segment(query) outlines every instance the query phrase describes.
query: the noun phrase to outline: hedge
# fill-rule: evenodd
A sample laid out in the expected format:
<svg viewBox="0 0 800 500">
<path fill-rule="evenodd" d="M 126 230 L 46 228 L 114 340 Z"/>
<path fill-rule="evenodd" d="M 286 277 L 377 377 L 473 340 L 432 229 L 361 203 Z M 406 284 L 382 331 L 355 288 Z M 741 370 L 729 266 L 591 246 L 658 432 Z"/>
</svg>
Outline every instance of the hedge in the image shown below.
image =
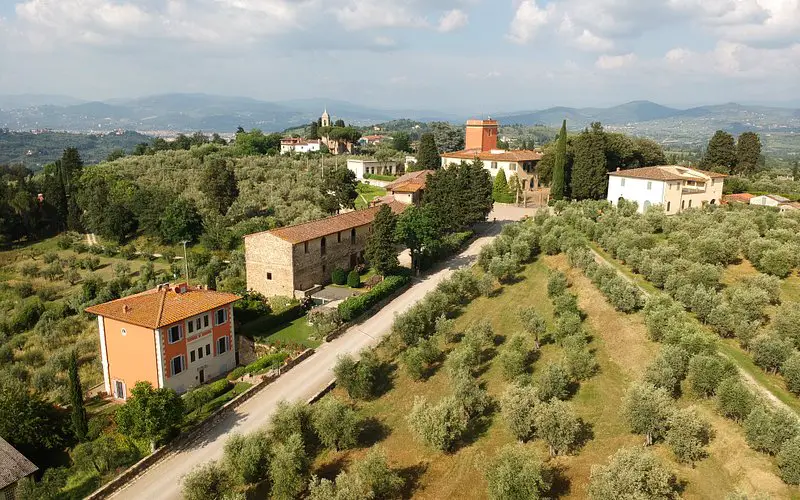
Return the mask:
<svg viewBox="0 0 800 500">
<path fill-rule="evenodd" d="M 188 392 L 183 396 L 185 408 L 185 413 L 190 413 L 230 390 L 233 386 L 230 381 L 226 379 L 222 379 L 207 385 L 199 387 Z"/>
<path fill-rule="evenodd" d="M 406 285 L 410 282 L 410 276 L 406 275 L 400 275 L 396 276 L 389 276 L 366 293 L 356 296 L 348 298 L 339 304 L 338 310 L 342 320 L 346 322 L 351 321 L 364 313 L 381 301 L 387 298 L 395 292 Z"/>
</svg>

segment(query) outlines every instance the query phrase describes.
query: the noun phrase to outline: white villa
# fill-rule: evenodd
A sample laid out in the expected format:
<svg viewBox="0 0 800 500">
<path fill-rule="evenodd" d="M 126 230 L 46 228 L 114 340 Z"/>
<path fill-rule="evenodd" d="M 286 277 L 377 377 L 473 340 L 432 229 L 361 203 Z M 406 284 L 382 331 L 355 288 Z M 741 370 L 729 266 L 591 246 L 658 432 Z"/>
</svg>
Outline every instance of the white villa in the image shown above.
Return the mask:
<svg viewBox="0 0 800 500">
<path fill-rule="evenodd" d="M 674 165 L 672 166 L 657 166 L 615 171 L 609 173 L 608 201 L 615 205 L 622 199 L 637 202 L 639 213 L 654 205 L 662 205 L 667 215 L 676 214 L 684 210 L 701 207 L 709 204 L 713 205 L 721 203 L 725 174 L 706 171 Z"/>
<path fill-rule="evenodd" d="M 281 139 L 281 154 L 302 153 L 316 152 L 320 151 L 321 145 L 321 140 L 309 140 L 298 138 Z"/>
</svg>

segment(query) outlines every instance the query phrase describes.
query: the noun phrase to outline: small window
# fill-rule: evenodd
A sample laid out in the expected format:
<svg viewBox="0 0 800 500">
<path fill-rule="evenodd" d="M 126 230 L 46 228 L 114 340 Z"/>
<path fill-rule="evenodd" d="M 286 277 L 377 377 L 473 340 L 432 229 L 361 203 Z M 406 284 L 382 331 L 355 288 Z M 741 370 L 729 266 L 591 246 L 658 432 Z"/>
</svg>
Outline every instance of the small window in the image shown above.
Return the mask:
<svg viewBox="0 0 800 500">
<path fill-rule="evenodd" d="M 195 352 L 193 349 L 191 352 L 190 350 L 190 362 L 193 363 L 194 363 L 196 359 Z"/>
<path fill-rule="evenodd" d="M 689 208 L 693 207 L 692 206 L 692 201 L 690 198 L 688 205 Z"/>
<path fill-rule="evenodd" d="M 192 320 L 188 321 L 187 326 L 188 333 L 191 334 L 194 332 L 194 322 L 195 321 Z"/>
<path fill-rule="evenodd" d="M 322 237 L 320 241 L 320 247 L 321 255 L 325 255 L 326 253 L 326 238 L 324 237 Z"/>
<path fill-rule="evenodd" d="M 181 335 L 181 330 L 179 325 L 176 325 L 169 328 L 168 333 L 168 343 L 175 343 L 181 340 L 182 336 Z"/>
<path fill-rule="evenodd" d="M 206 356 L 210 356 L 211 352 L 211 345 L 209 344 L 208 343 L 205 347 L 205 352 Z"/>
<path fill-rule="evenodd" d="M 209 327 L 210 322 L 209 319 L 209 315 L 207 314 L 203 316 L 203 324 L 204 328 L 205 328 Z"/>
<path fill-rule="evenodd" d="M 308 241 L 304 242 L 304 253 L 308 254 L 308 242 L 306 242 Z"/>
<path fill-rule="evenodd" d="M 225 309 L 220 309 L 216 311 L 216 325 L 220 325 L 225 323 L 227 320 L 227 310 Z"/>
<path fill-rule="evenodd" d="M 668 201 L 667 203 L 666 212 L 669 212 L 671 209 L 671 202 Z"/>
<path fill-rule="evenodd" d="M 268 272 L 267 275 L 267 280 L 271 280 L 273 279 L 272 277 L 272 273 L 270 272 Z"/>
<path fill-rule="evenodd" d="M 621 178 L 621 182 L 620 185 L 624 187 L 625 185 L 625 178 Z"/>
<path fill-rule="evenodd" d="M 647 190 L 651 190 L 652 188 L 652 183 L 653 182 L 649 181 L 647 183 Z"/>
<path fill-rule="evenodd" d="M 180 374 L 184 368 L 184 360 L 183 356 L 177 356 L 171 360 L 172 376 Z"/>
<path fill-rule="evenodd" d="M 199 317 L 195 319 L 196 326 L 196 330 L 200 330 L 202 327 L 201 318 Z"/>
<path fill-rule="evenodd" d="M 682 200 L 681 203 L 681 209 L 684 209 L 685 207 L 685 200 Z"/>
<path fill-rule="evenodd" d="M 121 330 L 121 334 L 122 336 L 126 336 L 127 334 L 127 332 L 125 328 L 122 328 Z"/>
<path fill-rule="evenodd" d="M 337 233 L 337 242 L 340 243 L 341 243 L 341 231 Z"/>
<path fill-rule="evenodd" d="M 197 349 L 198 357 L 199 359 L 203 359 L 204 354 L 203 351 L 203 347 L 201 347 Z"/>
<path fill-rule="evenodd" d="M 227 352 L 228 348 L 228 342 L 227 344 L 228 339 L 227 337 L 223 337 L 218 339 L 217 344 L 217 354 L 219 355 L 224 353 Z"/>
<path fill-rule="evenodd" d="M 119 399 L 125 399 L 126 397 L 125 390 L 125 386 L 123 382 L 119 380 L 115 380 L 114 383 L 115 392 L 115 396 Z"/>
<path fill-rule="evenodd" d="M 355 244 L 356 242 L 356 235 L 357 237 L 356 229 L 354 228 L 352 229 L 351 230 L 351 244 Z"/>
</svg>

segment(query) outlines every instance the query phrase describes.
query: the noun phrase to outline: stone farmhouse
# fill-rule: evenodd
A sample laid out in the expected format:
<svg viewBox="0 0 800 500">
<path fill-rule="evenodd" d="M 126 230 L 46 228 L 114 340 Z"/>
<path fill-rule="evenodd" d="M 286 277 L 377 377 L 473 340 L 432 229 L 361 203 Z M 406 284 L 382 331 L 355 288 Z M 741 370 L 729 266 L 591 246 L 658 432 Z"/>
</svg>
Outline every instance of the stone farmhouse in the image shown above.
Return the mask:
<svg viewBox="0 0 800 500">
<path fill-rule="evenodd" d="M 16 489 L 18 482 L 24 478 L 32 475 L 38 470 L 37 466 L 20 453 L 0 436 L 0 499 L 7 500 L 14 500 L 17 498 Z"/>
<path fill-rule="evenodd" d="M 393 182 L 385 186 L 387 194 L 381 197 L 377 197 L 371 201 L 372 206 L 394 202 L 400 202 L 408 205 L 413 204 L 417 205 L 421 203 L 426 185 L 428 175 L 432 175 L 435 172 L 431 170 L 424 170 L 407 173 L 403 175 Z"/>
<path fill-rule="evenodd" d="M 688 209 L 721 203 L 723 195 L 724 174 L 674 165 L 672 166 L 656 166 L 614 171 L 609 173 L 609 179 L 607 200 L 615 205 L 622 199 L 637 202 L 639 212 L 643 212 L 652 205 L 662 205 L 667 215 L 672 215 Z"/>
<path fill-rule="evenodd" d="M 154 289 L 87 308 L 86 312 L 97 315 L 100 340 L 105 392 L 115 399 L 126 400 L 136 383 L 142 381 L 150 382 L 155 388 L 171 388 L 180 393 L 226 374 L 236 366 L 233 303 L 242 298 L 236 295 L 191 287 L 185 284 L 170 285 L 164 284 Z"/>
<path fill-rule="evenodd" d="M 337 268 L 350 270 L 364 261 L 364 250 L 371 231 L 374 218 L 380 207 L 373 207 L 363 210 L 353 211 L 309 222 L 248 235 L 244 237 L 247 281 L 247 288 L 267 296 L 305 297 L 311 291 L 330 282 L 332 271 Z M 408 206 L 395 201 L 388 204 L 394 213 L 400 213 Z"/>
<path fill-rule="evenodd" d="M 497 148 L 498 130 L 498 121 L 490 120 L 468 120 L 466 124 L 465 150 L 441 154 L 442 166 L 456 165 L 464 161 L 473 161 L 477 159 L 482 161 L 485 169 L 489 171 L 493 179 L 501 169 L 505 172 L 507 180 L 516 175 L 523 191 L 535 191 L 539 189 L 539 179 L 536 167 L 543 155 L 541 151 L 527 150 L 503 150 Z"/>
</svg>

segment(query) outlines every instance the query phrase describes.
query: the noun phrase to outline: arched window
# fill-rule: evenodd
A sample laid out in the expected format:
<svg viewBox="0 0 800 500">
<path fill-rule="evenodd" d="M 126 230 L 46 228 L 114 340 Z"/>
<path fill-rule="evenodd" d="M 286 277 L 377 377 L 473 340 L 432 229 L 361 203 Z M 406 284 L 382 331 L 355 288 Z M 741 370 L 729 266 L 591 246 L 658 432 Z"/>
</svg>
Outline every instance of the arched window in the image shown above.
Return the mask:
<svg viewBox="0 0 800 500">
<path fill-rule="evenodd" d="M 713 205 L 715 205 L 716 201 L 717 200 L 713 199 L 711 201 L 710 199 L 710 204 Z"/>
</svg>

